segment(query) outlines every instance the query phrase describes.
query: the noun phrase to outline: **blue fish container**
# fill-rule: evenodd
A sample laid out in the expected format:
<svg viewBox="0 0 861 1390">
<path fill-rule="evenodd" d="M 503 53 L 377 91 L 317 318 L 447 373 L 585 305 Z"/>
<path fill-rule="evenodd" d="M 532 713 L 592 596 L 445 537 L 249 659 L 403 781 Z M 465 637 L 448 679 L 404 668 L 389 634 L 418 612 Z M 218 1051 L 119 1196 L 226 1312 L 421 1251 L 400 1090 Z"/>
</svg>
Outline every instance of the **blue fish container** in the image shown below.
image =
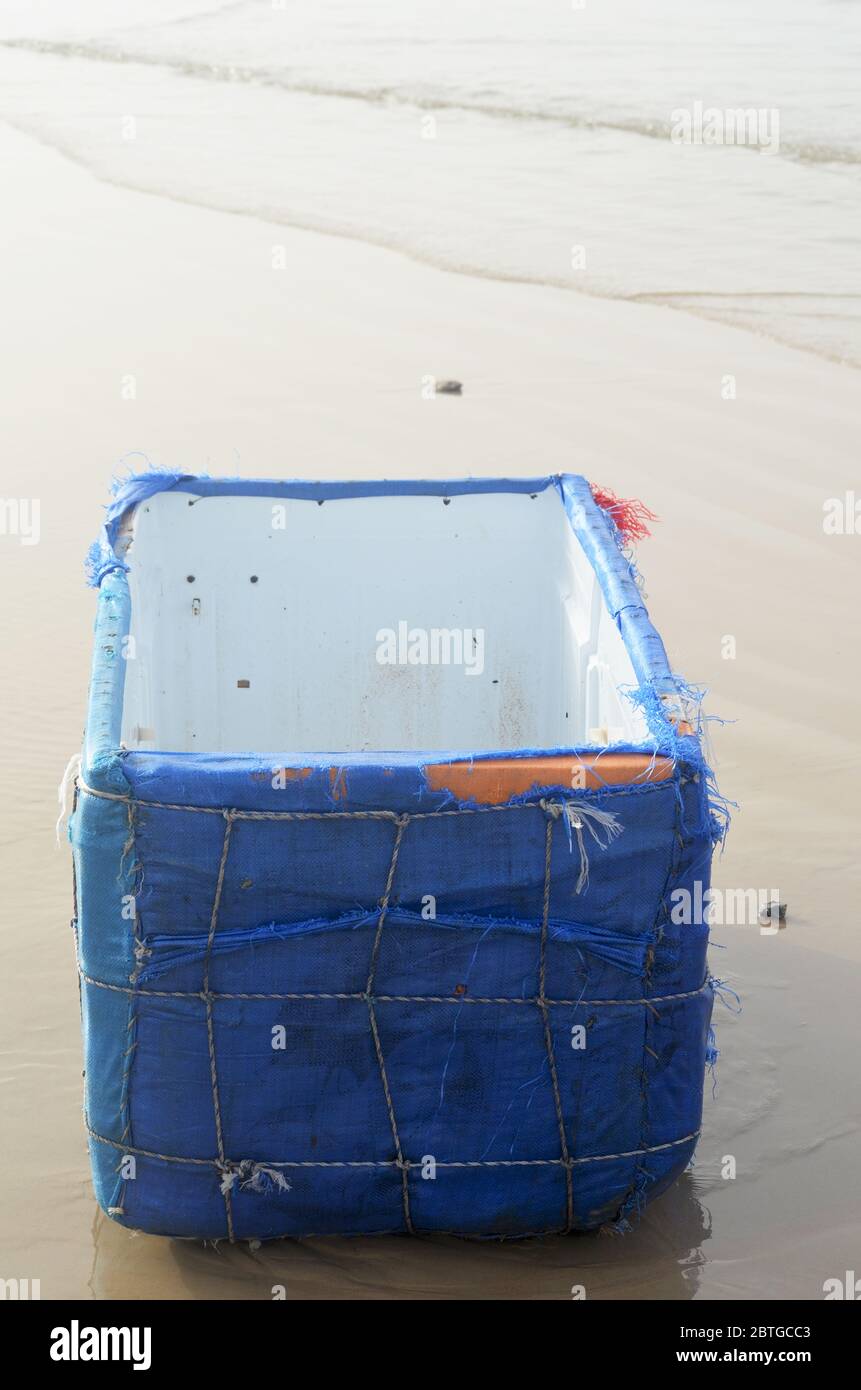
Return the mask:
<svg viewBox="0 0 861 1390">
<path fill-rule="evenodd" d="M 699 1136 L 712 1004 L 705 923 L 682 922 L 673 905 L 704 892 L 722 820 L 700 742 L 695 696 L 672 673 L 626 552 L 631 512 L 577 477 L 356 483 L 218 480 L 158 472 L 119 485 L 89 563 L 99 598 L 86 737 L 71 819 L 86 1072 L 85 1111 L 96 1198 L 121 1225 L 170 1236 L 239 1240 L 332 1233 L 440 1232 L 497 1238 L 621 1225 L 686 1168 Z"/>
</svg>

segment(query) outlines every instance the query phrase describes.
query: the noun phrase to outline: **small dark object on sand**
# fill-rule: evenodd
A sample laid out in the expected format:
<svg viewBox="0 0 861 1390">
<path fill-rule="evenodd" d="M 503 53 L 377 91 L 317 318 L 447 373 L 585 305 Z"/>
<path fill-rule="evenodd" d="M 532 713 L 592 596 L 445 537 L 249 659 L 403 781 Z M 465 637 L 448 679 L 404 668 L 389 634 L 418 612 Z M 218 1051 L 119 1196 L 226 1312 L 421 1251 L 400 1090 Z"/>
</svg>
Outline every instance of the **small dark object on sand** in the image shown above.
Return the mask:
<svg viewBox="0 0 861 1390">
<path fill-rule="evenodd" d="M 438 380 L 435 384 L 435 394 L 462 394 L 462 383 L 456 380 Z"/>
<path fill-rule="evenodd" d="M 786 902 L 771 901 L 762 908 L 759 915 L 761 922 L 766 923 L 778 920 L 781 924 L 785 924 L 787 906 Z"/>
</svg>

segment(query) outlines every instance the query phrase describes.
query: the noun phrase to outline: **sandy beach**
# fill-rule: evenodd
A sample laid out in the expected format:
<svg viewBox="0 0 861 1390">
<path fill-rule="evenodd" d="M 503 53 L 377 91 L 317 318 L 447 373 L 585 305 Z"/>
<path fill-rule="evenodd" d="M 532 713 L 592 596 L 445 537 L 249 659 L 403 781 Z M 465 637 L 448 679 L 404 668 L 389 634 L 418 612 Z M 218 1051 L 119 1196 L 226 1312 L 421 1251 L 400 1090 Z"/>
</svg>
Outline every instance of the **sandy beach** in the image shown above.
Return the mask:
<svg viewBox="0 0 861 1390">
<path fill-rule="evenodd" d="M 823 504 L 858 487 L 857 443 L 861 414 L 857 370 L 668 307 L 611 302 L 562 289 L 458 276 L 381 248 L 115 187 L 6 123 L 1 126 L 4 209 L 2 283 L 3 496 L 41 500 L 39 544 L 0 537 L 4 793 L 2 976 L 3 1190 L 0 1236 L 4 1276 L 40 1278 L 43 1298 L 266 1297 L 276 1281 L 294 1298 L 565 1298 L 586 1269 L 592 1298 L 821 1298 L 823 1280 L 858 1266 L 860 1110 L 854 1060 L 861 953 L 854 912 L 861 883 L 850 827 L 861 755 L 852 730 L 859 678 L 858 535 L 824 533 Z M 145 464 L 224 475 L 339 478 L 531 474 L 570 470 L 647 503 L 661 520 L 638 551 L 651 613 L 684 675 L 707 687 L 713 751 L 723 793 L 740 803 L 715 882 L 776 888 L 789 907 L 786 930 L 767 936 L 750 927 L 716 927 L 711 970 L 742 997 L 741 1014 L 717 1006 L 718 1067 L 695 1167 L 624 1240 L 584 1237 L 499 1246 L 426 1239 L 324 1240 L 217 1251 L 126 1232 L 100 1215 L 92 1196 L 81 1116 L 81 1058 L 72 934 L 69 847 L 54 842 L 58 779 L 83 730 L 94 601 L 81 568 L 113 475 Z M 461 379 L 463 396 L 425 398 L 427 376 Z M 737 1157 L 737 1179 L 721 1178 L 723 1155 Z"/>
</svg>

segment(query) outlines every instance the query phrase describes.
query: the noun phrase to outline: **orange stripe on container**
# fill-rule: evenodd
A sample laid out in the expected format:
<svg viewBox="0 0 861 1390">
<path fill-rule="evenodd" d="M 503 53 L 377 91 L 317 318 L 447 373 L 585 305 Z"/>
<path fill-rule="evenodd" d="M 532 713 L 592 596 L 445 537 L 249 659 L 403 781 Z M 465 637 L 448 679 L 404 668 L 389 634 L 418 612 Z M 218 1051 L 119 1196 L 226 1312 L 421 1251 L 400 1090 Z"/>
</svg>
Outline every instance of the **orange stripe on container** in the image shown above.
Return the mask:
<svg viewBox="0 0 861 1390">
<path fill-rule="evenodd" d="M 429 787 L 435 791 L 448 791 L 461 800 L 473 800 L 480 804 L 496 805 L 540 787 L 563 786 L 578 790 L 597 790 L 603 787 L 666 780 L 672 776 L 673 759 L 661 757 L 655 759 L 643 754 L 608 753 L 583 757 L 561 756 L 457 762 L 425 765 L 425 773 Z"/>
</svg>

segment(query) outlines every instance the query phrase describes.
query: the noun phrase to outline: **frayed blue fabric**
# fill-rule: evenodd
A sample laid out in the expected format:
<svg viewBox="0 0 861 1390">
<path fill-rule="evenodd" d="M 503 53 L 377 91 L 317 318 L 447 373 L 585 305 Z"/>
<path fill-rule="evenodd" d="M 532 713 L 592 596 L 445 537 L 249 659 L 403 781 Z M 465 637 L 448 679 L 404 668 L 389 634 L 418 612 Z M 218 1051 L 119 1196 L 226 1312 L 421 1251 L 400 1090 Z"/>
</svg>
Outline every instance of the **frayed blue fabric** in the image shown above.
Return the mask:
<svg viewBox="0 0 861 1390">
<path fill-rule="evenodd" d="M 729 816 L 704 756 L 700 692 L 672 673 L 616 529 L 580 478 L 484 479 L 453 482 L 310 483 L 209 479 L 149 471 L 118 486 L 91 566 L 99 597 L 82 776 L 71 821 L 86 1071 L 86 1116 L 96 1195 L 105 1212 L 125 1226 L 173 1236 L 237 1240 L 333 1233 L 437 1232 L 496 1238 L 627 1225 L 690 1161 L 699 1135 L 705 1072 L 717 1057 L 710 1025 L 714 992 L 706 967 L 707 928 L 672 922 L 673 890 L 709 885 L 711 853 Z M 124 679 L 123 643 L 132 621 L 125 561 L 115 548 L 126 511 L 166 487 L 203 496 L 249 493 L 328 503 L 355 496 L 544 490 L 553 487 L 583 545 L 632 659 L 638 685 L 626 694 L 645 713 L 649 740 L 605 749 L 523 749 L 506 757 L 593 752 L 623 751 L 671 759 L 669 778 L 585 791 L 547 784 L 493 807 L 433 787 L 430 765 L 474 756 L 470 752 L 246 755 L 126 751 L 120 744 Z"/>
</svg>

